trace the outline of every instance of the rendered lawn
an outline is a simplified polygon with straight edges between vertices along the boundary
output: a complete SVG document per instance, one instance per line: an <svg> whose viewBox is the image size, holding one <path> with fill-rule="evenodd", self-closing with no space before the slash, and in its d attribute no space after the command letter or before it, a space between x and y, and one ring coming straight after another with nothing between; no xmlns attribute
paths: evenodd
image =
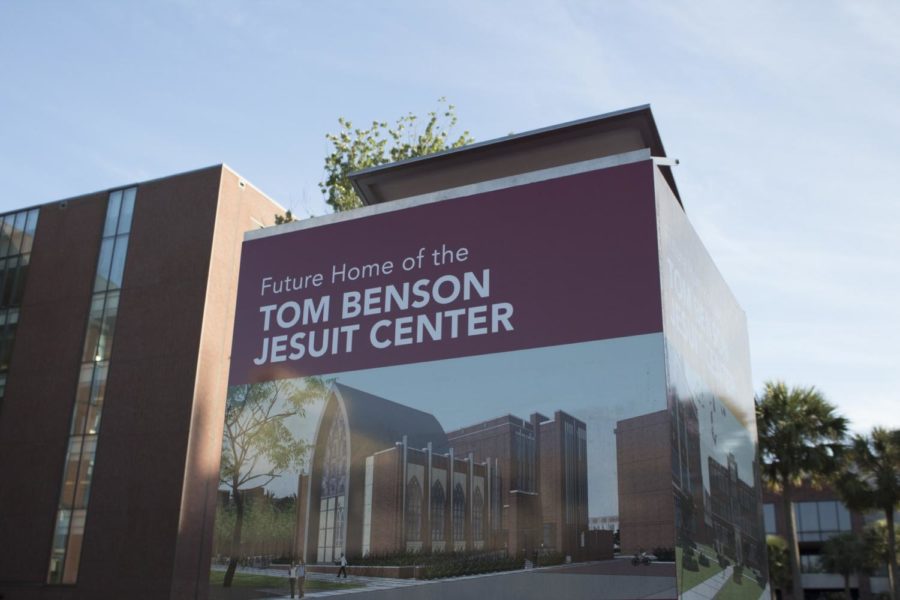
<svg viewBox="0 0 900 600"><path fill-rule="evenodd" d="M677 568L677 574L679 581L679 587L682 592L690 589L716 575L722 570L714 558L710 558L710 566L699 566L699 571L693 571ZM676 547L676 565L680 566L682 563L682 547ZM698 549L705 549L701 545Z"/></svg>

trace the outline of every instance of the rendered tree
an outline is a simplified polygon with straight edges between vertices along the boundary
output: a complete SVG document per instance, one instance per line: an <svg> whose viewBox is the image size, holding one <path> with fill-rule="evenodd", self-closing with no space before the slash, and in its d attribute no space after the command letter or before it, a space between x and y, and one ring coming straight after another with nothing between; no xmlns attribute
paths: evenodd
<svg viewBox="0 0 900 600"><path fill-rule="evenodd" d="M796 532L796 518L791 506L795 489L805 483L817 487L836 471L840 461L847 424L846 418L836 415L835 408L813 387L788 387L782 382L766 382L762 397L757 399L756 410L762 473L767 484L772 490L781 494L782 505L787 524L786 539L791 564L792 597L801 600L803 596L799 550Z"/></svg>
<svg viewBox="0 0 900 600"><path fill-rule="evenodd" d="M848 454L847 468L837 480L837 488L849 508L860 512L874 510L883 512L886 524L888 573L892 600L898 600L900 596L897 568L897 550L894 514L900 505L900 430L886 430L882 428L874 428L869 436L861 435L854 436Z"/></svg>
<svg viewBox="0 0 900 600"><path fill-rule="evenodd" d="M852 574L871 573L877 565L877 558L875 550L875 545L871 539L862 538L851 532L847 532L829 538L823 545L821 559L822 565L827 572L840 574L843 578L845 595L848 600L852 600L849 581Z"/></svg>
<svg viewBox="0 0 900 600"><path fill-rule="evenodd" d="M304 440L295 439L285 420L294 416L305 417L305 407L315 399L324 395L324 383L319 378L306 378L301 388L289 380L273 381L249 385L234 386L229 389L227 402L220 473L220 483L229 490L234 502L234 519L231 535L230 558L223 584L226 588L231 585L240 555L241 540L246 506L244 495L246 489L265 486L291 467L299 468L303 466L309 446Z"/></svg>
<svg viewBox="0 0 900 600"><path fill-rule="evenodd" d="M469 144L474 140L467 131L453 139L451 131L457 122L455 107L442 98L438 101L441 106L438 110L429 112L423 127L419 128L420 118L411 113L401 117L392 126L385 122L374 121L368 129L354 128L351 122L343 118L338 119L341 129L338 133L325 135L333 147L325 160L325 180L319 184L328 204L337 212L361 206L361 202L353 189L348 176L352 172L383 164L426 155Z"/></svg>

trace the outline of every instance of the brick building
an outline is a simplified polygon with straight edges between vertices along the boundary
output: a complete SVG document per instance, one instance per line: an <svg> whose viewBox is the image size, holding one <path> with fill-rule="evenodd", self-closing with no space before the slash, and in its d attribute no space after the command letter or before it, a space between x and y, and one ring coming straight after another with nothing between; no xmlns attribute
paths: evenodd
<svg viewBox="0 0 900 600"><path fill-rule="evenodd" d="M619 421L615 429L621 552L628 553L659 547L673 547L675 543L675 511L671 471L672 449L670 442L670 432L671 424L668 411L662 410L657 412Z"/></svg>
<svg viewBox="0 0 900 600"><path fill-rule="evenodd" d="M864 514L849 510L834 490L829 488L817 489L805 486L794 491L792 506L797 527L797 537L800 553L802 581L806 598L812 600L830 593L843 594L844 584L842 575L828 572L821 563L821 555L824 542L834 535L851 532L861 536L867 526L884 519L884 514L879 512ZM873 598L880 594L888 595L890 589L886 567L882 567L873 574L852 575L850 579L851 594L858 598ZM765 533L785 537L787 528L786 520L787 516L782 497L766 489L763 493ZM895 515L895 522L900 522L900 510Z"/></svg>
<svg viewBox="0 0 900 600"><path fill-rule="evenodd" d="M222 165L62 200L1 216L0 269L2 276L0 391L0 508L0 594L8 598L193 598L207 577L228 364L242 233L271 222L282 208L226 167Z"/></svg>
<svg viewBox="0 0 900 600"><path fill-rule="evenodd" d="M617 422L616 434L619 489L621 551L630 553L642 549L702 544L712 553L724 555L732 562L764 571L766 558L764 534L760 527L759 489L742 478L736 458L729 452L721 463L710 452L706 461L708 485L704 485L702 469L701 438L697 407L693 400L672 402L672 409ZM755 461L751 481L759 482Z"/></svg>
<svg viewBox="0 0 900 600"><path fill-rule="evenodd" d="M330 563L344 554L351 556L407 551L428 552L481 550L532 551L542 547L580 557L601 551L592 547L588 536L586 444L586 424L558 410L552 420L536 413L527 421L509 415L445 433L433 415L336 383L332 388L318 424L310 473L299 477L298 551L308 562Z"/></svg>

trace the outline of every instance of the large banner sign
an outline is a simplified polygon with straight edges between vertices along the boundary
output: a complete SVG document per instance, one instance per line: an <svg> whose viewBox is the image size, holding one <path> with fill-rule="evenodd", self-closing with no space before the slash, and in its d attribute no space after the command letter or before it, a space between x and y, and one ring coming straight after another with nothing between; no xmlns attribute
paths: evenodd
<svg viewBox="0 0 900 600"><path fill-rule="evenodd" d="M650 162L646 162L532 184L249 241L243 249L231 376L231 384L288 377L625 336L662 330Z"/></svg>
<svg viewBox="0 0 900 600"><path fill-rule="evenodd" d="M737 492L714 487L723 468L753 473L743 450L700 452L707 435L696 414L703 397L678 403L668 381L665 286L672 286L661 270L658 180L651 159L561 176L481 184L479 193L437 201L427 198L374 207L250 234L243 246L222 451L213 572L240 573L241 565L304 563L311 590L343 590L334 578L347 570L353 584L382 589L402 579L411 584L390 592L400 598L546 598L565 588L567 598L673 598L699 588L714 574L721 586L737 564L759 570L756 538L734 529L723 515L703 507L704 498L730 503ZM676 563L697 573L676 579ZM740 440L741 424L732 419L726 423Z"/></svg>

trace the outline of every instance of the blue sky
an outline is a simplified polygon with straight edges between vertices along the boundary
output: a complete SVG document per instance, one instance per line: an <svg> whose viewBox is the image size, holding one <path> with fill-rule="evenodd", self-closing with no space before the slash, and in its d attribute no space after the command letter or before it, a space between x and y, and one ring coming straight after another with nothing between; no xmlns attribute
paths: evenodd
<svg viewBox="0 0 900 600"><path fill-rule="evenodd" d="M0 38L0 175L5 183L0 211L223 162L300 215L326 213L317 185L328 146L324 137L343 115L359 124L432 110L443 95L457 106L461 126L481 140L650 102L669 154L682 160L675 173L688 214L748 315L755 389L770 377L820 387L860 431L877 424L900 427L900 153L900 4L893 2L740 3L683 2L236 2L3 2L0 7L4 33Z"/></svg>

